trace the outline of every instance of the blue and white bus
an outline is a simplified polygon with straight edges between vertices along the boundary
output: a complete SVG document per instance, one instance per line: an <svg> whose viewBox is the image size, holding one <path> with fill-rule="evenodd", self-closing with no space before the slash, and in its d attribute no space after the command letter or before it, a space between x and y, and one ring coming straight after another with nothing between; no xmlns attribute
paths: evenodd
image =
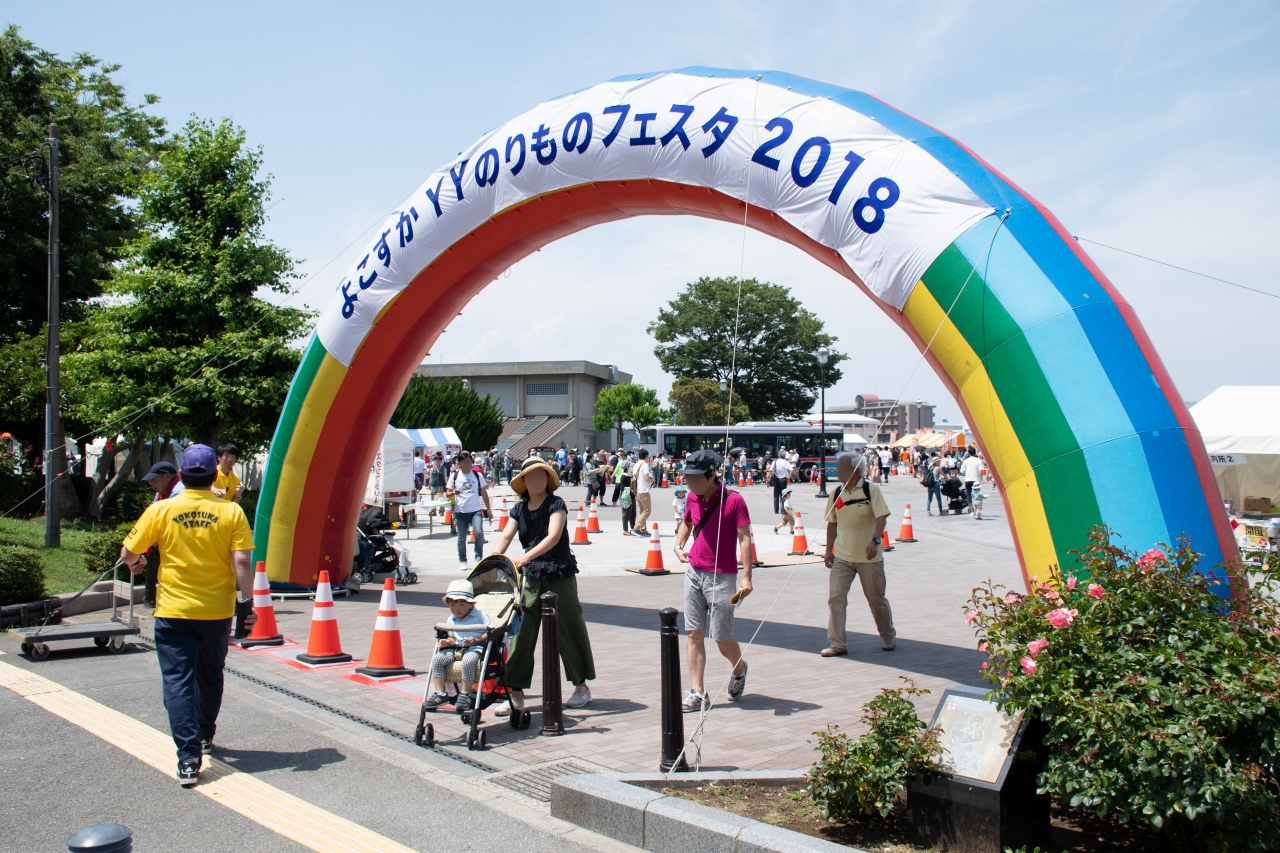
<svg viewBox="0 0 1280 853"><path fill-rule="evenodd" d="M640 429L640 445L652 454L668 453L679 460L685 453L701 449L711 449L723 455L741 452L753 460L761 455L777 455L780 448L799 453L801 474L807 477L811 467L818 464L821 456L822 427L804 421L788 422L744 422L728 426L687 426L657 425ZM826 456L829 475L834 475L834 458L843 449L844 437L840 426L832 424L826 427Z"/></svg>

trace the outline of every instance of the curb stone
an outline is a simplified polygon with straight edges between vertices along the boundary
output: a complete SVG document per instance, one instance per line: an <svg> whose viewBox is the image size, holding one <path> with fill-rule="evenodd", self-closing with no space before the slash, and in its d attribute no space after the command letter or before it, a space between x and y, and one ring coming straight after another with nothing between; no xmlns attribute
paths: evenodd
<svg viewBox="0 0 1280 853"><path fill-rule="evenodd" d="M733 853L859 853L865 852L661 793L659 788L684 788L713 783L751 783L767 786L798 785L806 781L805 771L720 771L682 774L641 773L585 774L555 778L551 788L551 815L642 849L667 853L707 853L712 850Z"/></svg>

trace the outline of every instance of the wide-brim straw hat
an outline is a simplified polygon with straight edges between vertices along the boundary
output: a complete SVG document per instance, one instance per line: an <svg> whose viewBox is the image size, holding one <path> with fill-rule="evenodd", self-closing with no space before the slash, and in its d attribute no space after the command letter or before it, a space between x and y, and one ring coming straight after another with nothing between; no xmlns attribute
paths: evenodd
<svg viewBox="0 0 1280 853"><path fill-rule="evenodd" d="M552 492L559 488L560 482L558 474L553 467L540 457L530 457L524 461L519 472L510 481L509 485L517 493L523 495L528 494L524 484L524 478L527 473L536 469L541 469L546 472L548 480L547 491Z"/></svg>

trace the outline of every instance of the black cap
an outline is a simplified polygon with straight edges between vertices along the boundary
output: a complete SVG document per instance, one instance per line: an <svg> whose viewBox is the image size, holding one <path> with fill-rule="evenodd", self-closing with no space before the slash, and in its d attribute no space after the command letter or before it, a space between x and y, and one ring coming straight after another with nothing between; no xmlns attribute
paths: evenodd
<svg viewBox="0 0 1280 853"><path fill-rule="evenodd" d="M157 463L150 468L146 475L141 478L142 482L149 482L157 476L163 474L177 475L178 471L172 463L162 461Z"/></svg>
<svg viewBox="0 0 1280 853"><path fill-rule="evenodd" d="M704 449L693 452L684 460L684 472L688 474L707 474L720 469L723 464L723 457L714 451Z"/></svg>

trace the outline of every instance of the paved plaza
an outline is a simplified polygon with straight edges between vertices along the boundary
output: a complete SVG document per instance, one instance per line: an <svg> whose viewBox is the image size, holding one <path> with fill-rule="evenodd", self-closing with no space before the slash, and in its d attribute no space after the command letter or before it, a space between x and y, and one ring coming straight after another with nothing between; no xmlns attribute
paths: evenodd
<svg viewBox="0 0 1280 853"><path fill-rule="evenodd" d="M962 606L974 586L988 578L1010 585L1020 585L1020 573L999 495L987 499L984 520L964 516L930 517L924 513L924 489L908 476L886 485L891 537L898 534L905 503L912 502L917 543L899 544L887 556L888 591L898 634L897 651L883 652L858 585L850 592L848 657L824 659L817 654L826 644L827 570L818 562L788 556L793 541L785 532L775 536L770 491L763 486L745 487L760 559L776 566L756 569L754 593L738 611L734 634L745 643L750 672L745 696L735 704L721 699L707 717L699 746L703 768L789 769L807 766L814 760L814 732L831 723L856 731L859 708L882 688L897 686L902 675L935 692L919 700L920 713L927 718L943 688L956 683L979 684L980 655L962 617ZM565 712L566 735L557 737L539 735L541 672L535 669L534 688L525 694L535 716L529 730L513 732L502 718L485 715L490 747L483 760L502 768L575 756L620 771L653 770L660 758L659 609L682 606L682 575L647 577L625 570L644 565L648 540L621 536L619 508L600 509L601 531L575 550L581 569L579 586L595 656L597 674L590 707ZM434 642L432 626L448 615L440 599L449 581L461 575L454 539L438 526L431 536L424 527L408 531L407 544L420 582L397 590L406 664L420 675L375 683L354 672L368 651L380 593L368 585L356 598L338 598L337 611L344 651L355 655L353 663L307 670L293 659L302 649L294 645L231 653L227 665L299 693L411 732L413 727ZM284 636L305 646L311 612L309 600L277 601L276 616ZM824 532L814 485L796 486L796 506L807 520L810 546L820 552ZM654 492L654 519L660 523L665 564L674 567L671 490ZM440 711L431 717L441 741L461 744L464 728L456 715ZM711 651L707 683L720 691L728 674L728 662ZM574 511L585 490L566 486L561 492ZM685 715L687 735L692 735L697 715Z"/></svg>

